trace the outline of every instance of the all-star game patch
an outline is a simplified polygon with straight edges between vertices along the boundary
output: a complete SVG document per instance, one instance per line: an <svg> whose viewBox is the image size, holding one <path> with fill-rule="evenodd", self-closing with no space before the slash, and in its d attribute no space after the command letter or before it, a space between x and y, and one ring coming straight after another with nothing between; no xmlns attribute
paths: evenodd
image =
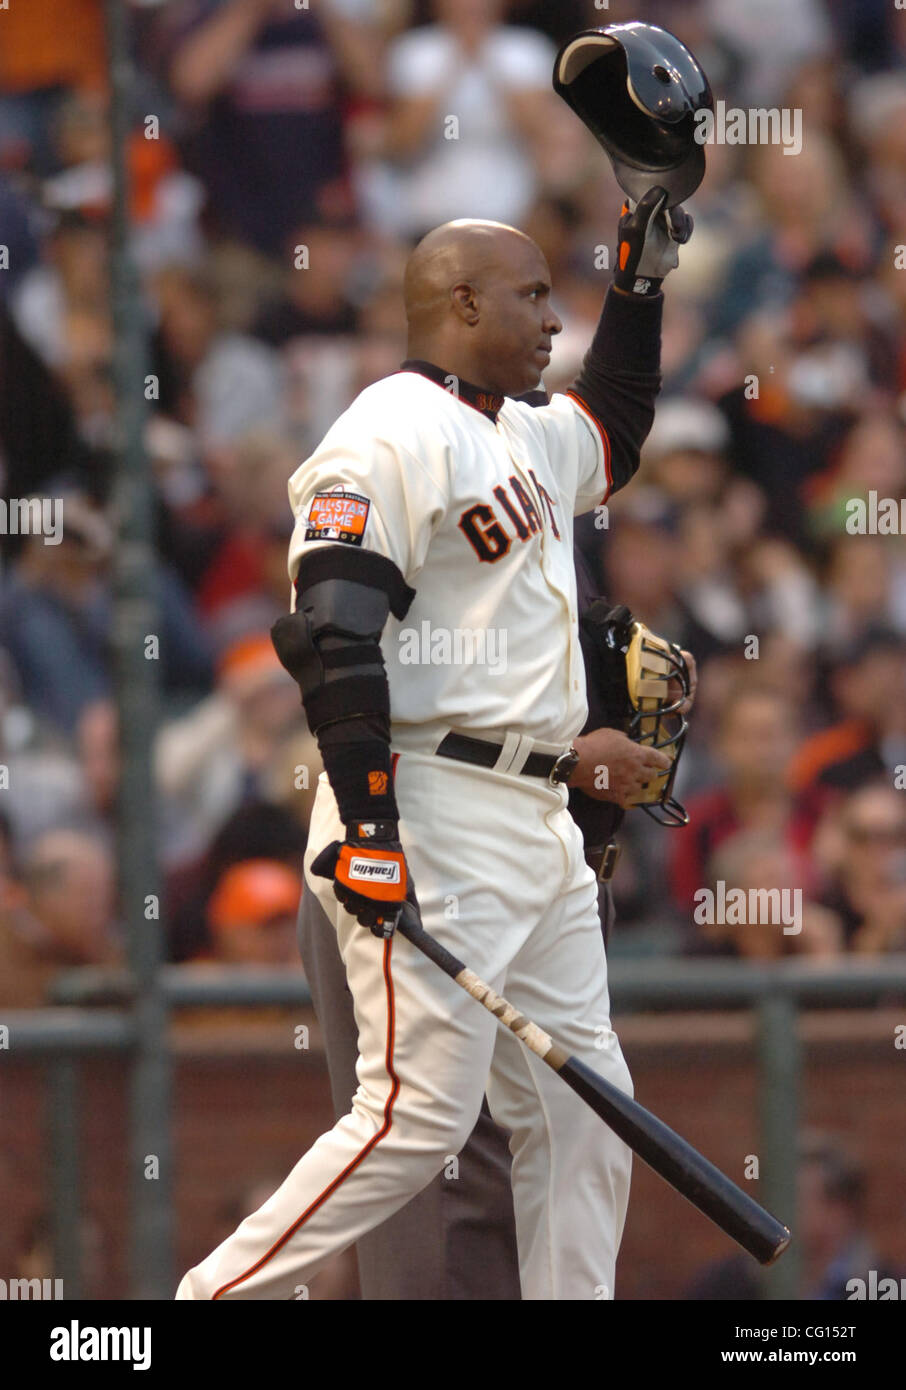
<svg viewBox="0 0 906 1390"><path fill-rule="evenodd" d="M365 496L340 489L317 495L313 499L309 511L306 541L331 540L361 546L370 507L370 500Z"/></svg>

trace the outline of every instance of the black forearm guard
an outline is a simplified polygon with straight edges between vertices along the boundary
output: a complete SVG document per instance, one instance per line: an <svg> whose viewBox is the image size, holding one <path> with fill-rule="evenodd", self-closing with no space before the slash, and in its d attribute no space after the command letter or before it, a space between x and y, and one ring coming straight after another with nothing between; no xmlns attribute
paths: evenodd
<svg viewBox="0 0 906 1390"><path fill-rule="evenodd" d="M663 295L649 299L634 299L623 296L611 288L607 293L598 326L580 372L568 392L578 397L607 433L611 446L612 492L628 483L638 468L641 447L653 423L655 402L660 386L660 348Z"/></svg>
<svg viewBox="0 0 906 1390"><path fill-rule="evenodd" d="M391 768L389 687L379 642L388 614L403 618L415 594L392 561L373 552L338 545L321 548L302 557L296 580L297 611L277 621L272 629L272 639L281 662L299 684L309 726L316 737L343 822L398 819Z"/></svg>

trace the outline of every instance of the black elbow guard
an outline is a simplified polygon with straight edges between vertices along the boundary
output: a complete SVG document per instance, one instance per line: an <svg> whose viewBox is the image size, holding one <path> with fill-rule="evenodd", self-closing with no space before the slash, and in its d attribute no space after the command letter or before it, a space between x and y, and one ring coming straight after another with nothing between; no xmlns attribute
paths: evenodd
<svg viewBox="0 0 906 1390"><path fill-rule="evenodd" d="M296 579L297 611L277 621L270 632L279 660L299 684L309 724L315 735L326 724L363 715L389 716L389 700L385 669L379 642L388 616L404 617L415 595L393 562L377 553L338 546L320 549L302 558Z"/></svg>

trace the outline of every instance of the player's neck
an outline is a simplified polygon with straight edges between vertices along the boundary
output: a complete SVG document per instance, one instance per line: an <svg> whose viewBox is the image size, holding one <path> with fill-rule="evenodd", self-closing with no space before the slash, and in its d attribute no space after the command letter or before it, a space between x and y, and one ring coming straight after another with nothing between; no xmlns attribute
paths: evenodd
<svg viewBox="0 0 906 1390"><path fill-rule="evenodd" d="M446 375L452 376L487 394L511 394L508 387L501 387L498 380L490 381L489 376L498 377L499 364L482 363L476 360L474 352L454 335L434 334L421 337L410 335L407 342L406 359L424 361L444 369Z"/></svg>
<svg viewBox="0 0 906 1390"><path fill-rule="evenodd" d="M400 371L416 371L434 382L441 387L495 421L504 399L502 394L482 387L429 358L408 356L401 365Z"/></svg>

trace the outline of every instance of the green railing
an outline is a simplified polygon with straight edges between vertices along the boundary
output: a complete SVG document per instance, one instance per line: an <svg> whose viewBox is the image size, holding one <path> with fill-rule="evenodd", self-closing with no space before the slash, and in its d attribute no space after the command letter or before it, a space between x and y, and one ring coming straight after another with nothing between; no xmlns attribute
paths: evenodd
<svg viewBox="0 0 906 1390"><path fill-rule="evenodd" d="M640 1012L745 1009L756 1012L761 1174L758 1199L795 1229L796 1179L801 1077L798 1017L802 1007L869 1007L906 1000L906 953L877 960L850 959L834 966L795 961L760 966L739 961L613 960L610 967L611 996L617 1025L628 1014ZM68 1298L80 1296L78 1223L80 1204L80 1157L77 1138L79 1061L92 1053L122 1053L133 1072L142 1061L140 1004L127 973L87 969L67 973L56 982L54 1008L6 1013L0 1019L10 1030L5 1065L21 1060L47 1059L54 1273L63 1279ZM284 972L213 967L167 966L158 973L158 991L167 1012L187 1007L309 1006L311 999L304 977ZM173 1295L174 1279L168 1233L172 1212L158 1209L171 1184L133 1183L132 1232L148 1232L142 1281L132 1296L164 1299ZM170 1154L171 1116L169 1088L151 1089L145 1095L160 1098L143 1117L143 1133L155 1153ZM799 1261L795 1241L777 1265L765 1273L765 1296L779 1300L795 1296ZM156 1048L169 1067L170 1049L165 1027Z"/></svg>

